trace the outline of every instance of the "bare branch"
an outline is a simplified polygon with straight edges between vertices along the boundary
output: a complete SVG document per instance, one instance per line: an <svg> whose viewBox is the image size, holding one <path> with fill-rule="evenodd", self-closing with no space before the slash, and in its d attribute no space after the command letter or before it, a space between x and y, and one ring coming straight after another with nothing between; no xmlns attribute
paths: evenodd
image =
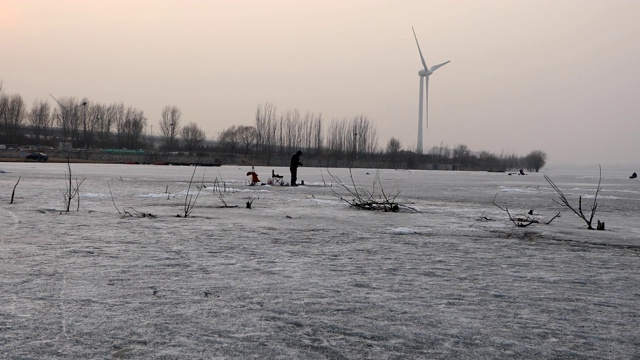
<svg viewBox="0 0 640 360"><path fill-rule="evenodd" d="M555 218L560 217L560 212L559 212L547 222L545 224L547 225L551 223Z"/></svg>
<svg viewBox="0 0 640 360"><path fill-rule="evenodd" d="M72 180L72 175L69 158L67 158L67 163L68 169L66 175L67 187L64 194L65 204L65 208L66 206L65 212L69 213L72 199L77 197L77 211L79 211L80 202L79 191L81 185L85 180L87 178L82 178L81 180L75 179L75 185L73 184Z"/></svg>
<svg viewBox="0 0 640 360"><path fill-rule="evenodd" d="M582 196L578 196L578 209L574 208L569 202L569 201L565 195L551 179L546 175L544 177L545 179L558 194L560 198L560 202L554 199L553 201L560 205L564 206L568 208L586 223L589 230L594 230L592 225L593 219L597 209L597 201L598 195L601 190L601 178L602 180L601 166L598 167L600 168L599 175L599 179L595 194L593 203L591 207L591 212L588 218L588 220L582 209ZM597 230L604 230L604 222L600 222L598 219L598 225Z"/></svg>
<svg viewBox="0 0 640 360"><path fill-rule="evenodd" d="M14 200L15 191L17 186L19 182L21 177L19 175L19 177L15 185L14 185L12 193L11 198L10 204L13 204ZM1 87L0 85L0 89L1 91Z"/></svg>
<svg viewBox="0 0 640 360"><path fill-rule="evenodd" d="M107 183L110 194L111 199L114 206L119 214L123 214L121 212L116 205L116 204L113 197L112 191L111 191L109 182L107 180Z"/></svg>
<svg viewBox="0 0 640 360"><path fill-rule="evenodd" d="M526 215L523 217L513 217L509 210L507 206L503 207L496 203L497 193L494 197L493 204L501 210L507 213L509 219L515 226L520 227L526 227L532 224L536 224L541 222L532 216ZM554 216L548 221L543 223L548 226L554 219L560 216L560 212ZM532 214L533 212L528 213Z"/></svg>
<svg viewBox="0 0 640 360"><path fill-rule="evenodd" d="M493 204L501 210L507 213L509 219L515 226L520 227L526 227L534 223L539 223L539 221L535 219L531 218L527 216L526 218L514 218L511 214L508 209L508 207L502 207L496 203L497 193L494 197Z"/></svg>
<svg viewBox="0 0 640 360"><path fill-rule="evenodd" d="M327 170L333 181L349 194L350 200L341 195L331 186L331 190L336 197L354 207L366 210L371 210L396 212L403 208L411 211L418 212L415 208L397 203L395 200L398 195L389 196L385 193L379 177L378 171L374 179L372 191L358 187L355 182L350 168L351 185L349 186L343 183L338 177L333 175L329 170ZM376 186L380 186L380 195L376 191Z"/></svg>
<svg viewBox="0 0 640 360"><path fill-rule="evenodd" d="M190 189L193 183L193 179L197 169L197 164L196 164L193 171L185 197L184 210L184 216L185 218L189 216L193 210L194 207L200 192L203 187L204 181L204 171L201 182L201 186L196 186L198 190L194 195L190 193ZM177 215L180 216L180 214Z"/></svg>

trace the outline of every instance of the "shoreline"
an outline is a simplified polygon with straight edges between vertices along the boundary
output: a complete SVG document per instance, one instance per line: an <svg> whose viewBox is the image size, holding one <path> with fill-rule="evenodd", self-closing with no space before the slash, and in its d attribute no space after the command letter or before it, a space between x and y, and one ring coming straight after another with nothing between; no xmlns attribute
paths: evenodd
<svg viewBox="0 0 640 360"><path fill-rule="evenodd" d="M44 161L31 160L27 160L23 158L0 158L0 162L15 162L38 163L45 163L49 162L54 163L66 163L67 161L70 163L94 163L98 164L102 163L107 164L114 164L121 163L123 162L111 161L102 161L96 160L78 159L56 158L49 158L48 160Z"/></svg>
<svg viewBox="0 0 640 360"><path fill-rule="evenodd" d="M56 158L50 158L46 161L28 160L21 158L0 158L0 163L4 162L11 163L9 162L38 163L76 163L99 164L119 164L142 165L171 166L190 166L197 165L203 167L218 167L223 164L218 163L191 163L169 162L154 162L150 163L133 161L116 161L100 160L78 159Z"/></svg>

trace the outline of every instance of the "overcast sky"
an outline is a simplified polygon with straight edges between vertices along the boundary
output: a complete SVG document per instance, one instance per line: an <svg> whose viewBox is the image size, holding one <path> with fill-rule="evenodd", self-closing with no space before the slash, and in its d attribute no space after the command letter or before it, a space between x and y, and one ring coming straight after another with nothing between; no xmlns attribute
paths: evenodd
<svg viewBox="0 0 640 360"><path fill-rule="evenodd" d="M282 113L288 110L321 113L325 122L365 114L376 126L381 147L393 136L400 140L403 147L415 149L417 142L418 102L420 59L411 29L413 25L429 66L452 60L429 78L429 124L425 134L425 147L465 144L473 150L523 155L538 148L548 154L548 164L626 165L640 171L640 0L455 0L325 0L319 1L197 0L0 0L0 77L6 93L20 93L29 106L36 99L71 96L105 104L117 102L143 110L156 135L163 106L176 105L183 111L182 124L197 122L212 140L231 125L253 125L257 105L270 102Z"/></svg>

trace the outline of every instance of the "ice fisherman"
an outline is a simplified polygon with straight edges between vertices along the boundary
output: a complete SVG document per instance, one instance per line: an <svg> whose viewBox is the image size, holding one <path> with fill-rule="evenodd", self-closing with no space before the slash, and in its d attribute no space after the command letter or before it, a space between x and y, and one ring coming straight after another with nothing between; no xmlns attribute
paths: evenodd
<svg viewBox="0 0 640 360"><path fill-rule="evenodd" d="M291 186L298 186L297 182L296 184L297 178L297 169L299 166L303 166L303 164L300 160L300 156L302 156L302 152L299 150L294 154L292 155L290 164L291 180Z"/></svg>

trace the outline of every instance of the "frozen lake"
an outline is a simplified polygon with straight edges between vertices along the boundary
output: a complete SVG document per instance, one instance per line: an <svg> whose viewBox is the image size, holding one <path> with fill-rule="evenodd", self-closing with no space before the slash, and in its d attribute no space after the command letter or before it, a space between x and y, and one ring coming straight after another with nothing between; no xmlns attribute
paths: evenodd
<svg viewBox="0 0 640 360"><path fill-rule="evenodd" d="M0 357L27 359L136 358L374 359L585 358L631 359L640 357L640 181L628 179L629 173L603 170L596 217L606 223L606 231L589 231L577 216L552 201L559 198L542 176L548 174L576 206L580 194L588 211L599 179L598 169L508 176L504 173L380 170L379 177L386 194L399 194L396 200L417 210L388 213L357 210L340 201L333 191L346 194L324 168L299 168L299 177L307 187L248 186L250 166L198 167L193 181L205 184L188 218L180 218L193 168L143 165L71 164L73 178L87 177L80 187L80 210L63 213L66 164L42 163L0 163L0 269ZM521 217L532 209L535 217L546 221L560 211L562 216L548 225L534 224L525 228L515 227L493 201ZM353 178L357 184L371 191L377 170L353 169ZM346 184L352 184L347 169L328 169ZM123 217L122 211L154 214L155 218ZM225 202L238 208L223 208L220 196L211 191L219 184ZM266 181L272 168L256 167L261 180ZM289 169L274 168L289 181ZM19 175L14 204L8 204ZM253 199L252 209L244 208L247 200Z"/></svg>

